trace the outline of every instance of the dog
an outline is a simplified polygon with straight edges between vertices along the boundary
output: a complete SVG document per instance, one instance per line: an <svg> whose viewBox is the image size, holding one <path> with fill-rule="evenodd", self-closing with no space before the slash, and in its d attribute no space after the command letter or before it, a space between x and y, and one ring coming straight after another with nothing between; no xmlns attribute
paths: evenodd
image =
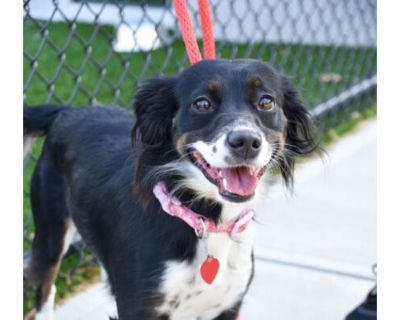
<svg viewBox="0 0 400 320"><path fill-rule="evenodd" d="M59 107L48 105L33 107L24 106L24 135L26 139L42 135L47 136L31 180L31 204L35 226L32 252L25 276L36 288L36 319L51 319L55 290L54 282L63 256L68 250L73 234L77 231L99 260L107 275L111 293L115 296L119 320L146 319L236 319L242 302L253 277L254 208L268 190L269 178L276 170L288 187L292 187L295 157L313 152L317 148L310 116L288 78L263 62L249 59L225 60L201 60L178 75L153 79L141 85L136 94L133 113L121 108L92 106L84 108Z"/></svg>

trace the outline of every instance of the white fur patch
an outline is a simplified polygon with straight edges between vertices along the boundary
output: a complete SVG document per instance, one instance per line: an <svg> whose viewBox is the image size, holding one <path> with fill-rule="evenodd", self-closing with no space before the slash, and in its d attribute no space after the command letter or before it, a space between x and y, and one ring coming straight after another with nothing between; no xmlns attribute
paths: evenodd
<svg viewBox="0 0 400 320"><path fill-rule="evenodd" d="M35 320L53 320L54 318L54 303L55 299L56 289L55 285L52 285L49 295L46 301L43 305L40 311L36 313L35 318Z"/></svg>
<svg viewBox="0 0 400 320"><path fill-rule="evenodd" d="M30 153L31 152L33 143L34 143L35 137L34 135L25 135L23 141L23 156L24 160Z"/></svg>
<svg viewBox="0 0 400 320"><path fill-rule="evenodd" d="M272 148L261 131L249 123L242 120L236 122L229 126L223 129L221 134L213 142L205 142L200 140L193 143L192 145L196 150L200 152L203 157L211 166L219 168L229 167L229 164L225 160L230 157L230 150L226 145L227 135L232 132L244 130L254 132L261 136L261 149L257 157L252 161L251 165L255 167L263 167L268 163L272 155Z"/></svg>
<svg viewBox="0 0 400 320"><path fill-rule="evenodd" d="M71 219L69 219L68 224L68 225L64 238L62 255L66 255L65 254L68 250L71 244L77 240L76 237L80 237L74 224Z"/></svg>
<svg viewBox="0 0 400 320"><path fill-rule="evenodd" d="M246 208L250 208L255 207L259 199L263 198L265 193L263 179L265 179L265 175L261 178L255 191L255 196L251 199L243 203L234 203L230 202L221 196L217 187L204 176L201 170L188 161L182 161L173 165L174 170L182 172L185 177L181 187L187 187L197 192L199 198L210 198L223 204L230 209L225 211L222 216L223 221L228 221L237 217L237 213L242 211ZM272 148L271 146L260 131L244 121L237 121L232 125L225 128L220 136L213 141L209 143L199 140L192 144L192 145L203 157L211 166L219 168L225 168L230 166L225 160L230 157L230 151L225 142L227 137L227 134L233 130L247 130L256 132L260 134L262 138L261 149L259 155L252 161L251 165L255 167L263 167L270 162L272 155Z"/></svg>
<svg viewBox="0 0 400 320"><path fill-rule="evenodd" d="M160 314L168 314L171 320L196 319L204 320L213 319L223 312L233 307L238 302L245 291L250 277L252 268L251 257L252 247L254 235L254 224L252 221L245 231L237 235L234 241L227 233L216 233L210 234L206 240L200 240L197 246L195 259L192 263L171 261L167 263L161 287L161 292L165 298L164 302L157 310ZM209 253L218 259L220 263L220 269L213 283L210 285L204 282L200 275L200 266L207 256L204 241L207 241Z"/></svg>

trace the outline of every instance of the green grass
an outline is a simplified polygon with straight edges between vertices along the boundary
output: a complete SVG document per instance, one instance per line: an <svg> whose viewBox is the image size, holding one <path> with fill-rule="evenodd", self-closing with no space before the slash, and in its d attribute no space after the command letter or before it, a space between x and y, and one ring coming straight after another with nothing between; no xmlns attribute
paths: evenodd
<svg viewBox="0 0 400 320"><path fill-rule="evenodd" d="M341 137L351 131L359 125L362 121L376 117L377 113L377 107L376 103L366 107L360 111L353 111L348 118L343 119L339 124L335 126L331 129L325 132L320 135L320 144L323 148L334 142Z"/></svg>
<svg viewBox="0 0 400 320"><path fill-rule="evenodd" d="M40 104L48 99L55 103L67 103L77 107L90 103L90 95L94 94L94 103L103 104L115 103L122 106L130 106L134 93L139 81L160 74L174 74L181 68L188 66L183 43L177 41L167 48L162 48L146 53L142 52L130 53L116 53L112 51L112 43L115 37L115 29L110 26L98 26L79 23L73 25L73 37L69 36L69 25L65 23L52 23L46 28L41 26L45 23L28 21L24 23L24 52L31 57L37 57L37 64L30 62L31 59L24 55L24 83L31 79L29 85L25 91L25 102L29 104ZM310 45L293 45L274 43L255 43L249 44L217 43L220 58L231 58L250 57L269 62L293 78L294 83L300 88L305 102L311 106L328 98L351 84L358 82L367 74L374 74L376 67L376 48L366 48L334 47ZM332 74L339 76L338 82L332 80L320 81L320 76ZM54 80L54 87L49 86L50 80ZM49 41L42 41L45 36Z"/></svg>
<svg viewBox="0 0 400 320"><path fill-rule="evenodd" d="M42 46L43 34L33 22L26 22L24 26L24 52L33 57L39 53L36 69L26 56L24 59L24 83L29 78L34 70L31 83L25 93L26 97L26 103L31 104L43 103L47 99L49 88L43 79L54 80L54 95L49 101L56 103L67 102L75 106L85 105L89 103L90 93L97 92L94 102L100 104L109 104L113 102L124 106L129 105L138 82L138 77L145 78L158 73L160 69L164 67L165 73L175 73L178 67L172 62L168 64L165 60L165 50L161 49L151 52L148 56L144 53L124 54L115 54L112 50L112 43L114 36L114 28L107 26L96 26L85 24L76 24L75 37L71 40L68 36L68 25L64 23L51 24L48 28L47 35L53 46L47 42ZM171 55L181 57L185 54L183 44L176 44L171 50ZM143 73L146 62L151 56L151 62ZM60 56L59 51L64 47L64 55ZM61 62L60 58L64 59L62 63L63 68L58 71ZM90 57L86 59L88 51ZM127 72L123 71L127 66Z"/></svg>
<svg viewBox="0 0 400 320"><path fill-rule="evenodd" d="M103 104L115 104L128 107L132 104L133 96L140 81L161 74L175 74L183 68L189 66L182 42L173 43L169 48L162 48L146 53L116 53L112 51L115 29L110 26L99 26L78 23L73 25L74 33L73 37L69 36L70 25L63 23L53 23L47 26L45 22L26 21L24 25L24 64L23 69L25 102L30 105L41 104L48 100L56 104L68 104L74 106L83 106L90 103ZM217 43L220 58L231 58L250 57L269 62L288 75L292 77L294 84L299 87L306 105L312 106L334 95L350 85L359 81L367 74L374 74L376 69L376 49L303 45L293 45L274 43L255 43L249 44ZM57 301L65 297L76 289L79 284L92 281L98 277L98 268L89 263L85 263L77 271L74 277L68 277L78 258L74 253L63 260L61 271L67 276L57 278ZM331 143L336 136L348 131L362 119L375 114L376 107L366 109L357 116L353 115L334 129L322 136L322 144ZM32 289L24 284L24 314L33 307L34 296ZM24 252L30 250L34 229L31 222L24 230ZM24 191L29 192L30 179L34 166L34 161L29 161L24 170ZM29 196L24 195L24 222L26 222L30 212ZM332 74L340 76L338 81L319 81L322 74ZM33 149L33 156L39 156L43 140L39 139ZM85 251L85 257L91 259L90 254ZM92 94L94 99L89 99Z"/></svg>

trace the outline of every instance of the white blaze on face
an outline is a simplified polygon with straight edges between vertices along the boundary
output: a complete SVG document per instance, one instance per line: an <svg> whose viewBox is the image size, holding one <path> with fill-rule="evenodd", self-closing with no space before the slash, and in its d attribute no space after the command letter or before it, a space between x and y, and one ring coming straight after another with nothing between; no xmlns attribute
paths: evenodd
<svg viewBox="0 0 400 320"><path fill-rule="evenodd" d="M210 142L206 142L199 140L192 144L195 149L200 152L204 159L213 167L223 168L233 166L225 161L231 157L231 152L226 142L228 134L234 131L240 131L242 130L255 132L261 136L261 142L260 151L257 157L251 161L251 167L263 167L268 163L272 155L272 148L265 138L264 134L257 128L255 128L249 124L245 125L245 123L241 121L234 124L234 125L227 127L223 130L223 133L214 140Z"/></svg>
<svg viewBox="0 0 400 320"><path fill-rule="evenodd" d="M192 154L198 163L203 163L203 168L205 159L209 166L206 170L208 177L216 177L217 182L210 182L199 168L189 162L185 164L183 169L187 174L184 184L188 187L197 191L200 197L206 197L211 198L225 204L232 204L233 202L226 199L221 195L225 190L240 196L248 196L254 192L256 197L243 202L247 205L255 200L254 198L259 198L259 194L263 192L260 188L259 177L255 178L260 171L267 165L271 158L272 154L272 148L261 131L248 123L241 121L223 129L220 135L210 142L198 140L191 145L196 151ZM228 134L237 130L240 131L244 130L254 132L261 137L261 142L259 154L253 159L246 162L246 168L239 163L237 169L233 169L234 165L234 157L226 141ZM197 153L199 153L204 160L197 157ZM240 207L238 202L235 206Z"/></svg>

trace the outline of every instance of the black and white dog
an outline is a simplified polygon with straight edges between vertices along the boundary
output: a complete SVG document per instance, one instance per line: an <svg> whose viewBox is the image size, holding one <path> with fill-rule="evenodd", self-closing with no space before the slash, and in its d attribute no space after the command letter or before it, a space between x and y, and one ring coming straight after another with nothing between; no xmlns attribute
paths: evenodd
<svg viewBox="0 0 400 320"><path fill-rule="evenodd" d="M63 254L67 251L73 234L76 230L99 259L107 273L112 292L116 299L119 319L236 319L242 301L253 276L252 244L254 232L254 221L247 221L238 228L238 220L262 199L272 171L277 168L288 185L292 185L295 156L309 153L316 148L312 135L310 116L287 79L263 62L247 60L204 60L190 67L177 76L149 80L136 94L135 115L119 108L91 107L78 109L50 106L24 107L24 136L47 135L32 178L31 201L35 225L35 234L30 262L25 275L37 288L36 319L51 319L55 289L54 283ZM175 216L168 211L176 204L184 214ZM161 185L164 193L156 197L155 187ZM218 263L206 266L210 258Z"/></svg>

